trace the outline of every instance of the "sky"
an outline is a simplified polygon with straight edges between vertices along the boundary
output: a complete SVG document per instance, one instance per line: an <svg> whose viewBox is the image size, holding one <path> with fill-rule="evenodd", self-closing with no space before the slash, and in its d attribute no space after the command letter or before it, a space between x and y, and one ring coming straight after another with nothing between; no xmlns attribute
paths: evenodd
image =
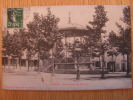
<svg viewBox="0 0 133 100"><path fill-rule="evenodd" d="M58 25L59 27L60 28L67 25L68 23L69 18L69 14L70 12L71 23L78 24L76 25L81 25L85 27L88 25L88 22L93 20L93 17L95 10L96 5L92 5L78 6L72 5L70 6L51 6L50 7L52 14L53 14L57 17L60 18L60 21ZM106 34L108 35L111 30L112 32L112 30L116 32L117 33L118 33L118 29L116 25L116 22L122 24L120 25L124 25L125 24L121 21L120 20L121 17L123 17L122 11L125 6L126 8L126 5L105 5L104 8L105 6L105 11L107 11L107 16L109 19L109 20L106 24L105 30L106 28L107 32ZM49 6L44 6L40 7L25 7L24 10L24 27L26 27L26 24L33 20L33 14L37 12L38 13L45 16L47 13L47 9ZM10 31L13 31L13 29L10 29Z"/></svg>

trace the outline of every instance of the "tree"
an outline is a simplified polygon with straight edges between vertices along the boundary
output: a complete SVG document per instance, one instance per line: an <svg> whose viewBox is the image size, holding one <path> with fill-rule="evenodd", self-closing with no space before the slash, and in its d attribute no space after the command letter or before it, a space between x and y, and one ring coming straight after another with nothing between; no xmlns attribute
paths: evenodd
<svg viewBox="0 0 133 100"><path fill-rule="evenodd" d="M14 30L13 34L12 32L11 34L8 30L7 32L8 33L4 35L3 40L3 44L4 52L3 50L4 55L11 56L9 57L16 58L20 59L21 58L23 54L23 50L25 49L25 34L23 33L24 29L19 29L21 30ZM18 63L17 61L16 65Z"/></svg>
<svg viewBox="0 0 133 100"><path fill-rule="evenodd" d="M10 35L9 31L4 31L3 38L3 43L2 47L3 45L2 54L3 56L7 56L10 57L12 53L12 44L11 46L12 42L12 38L13 40L11 33ZM9 66L10 64L10 62L8 58L7 63ZM5 63L5 60L2 61ZM6 33L6 34L5 35L5 33ZM5 66L4 65L4 67L5 67Z"/></svg>
<svg viewBox="0 0 133 100"><path fill-rule="evenodd" d="M49 57L50 55L50 51L54 46L54 45L58 39L60 39L61 34L58 31L58 26L59 18L56 18L54 14L53 16L49 7L47 10L48 12L46 16L39 16L39 14L38 13L34 13L34 16L33 21L31 21L28 25L27 23L28 31L28 37L32 44L33 44L33 48L34 48L35 52L37 52L38 56L38 61L42 60ZM32 48L28 47L31 49L32 49ZM53 57L53 52L52 55Z"/></svg>
<svg viewBox="0 0 133 100"><path fill-rule="evenodd" d="M93 21L90 21L88 27L87 25L88 31L90 31L94 33L90 35L89 35L91 39L92 42L89 43L92 44L92 46L97 47L99 52L100 52L101 55L100 55L102 58L102 74L101 76L103 79L104 75L104 68L105 64L104 55L106 48L107 44L106 46L106 42L103 42L102 35L103 34L107 33L106 32L106 30L104 30L104 26L105 27L108 20L107 16L107 12L105 10L104 6L99 5L95 7L95 15L93 15ZM89 40L87 41L89 42Z"/></svg>
<svg viewBox="0 0 133 100"><path fill-rule="evenodd" d="M119 54L118 50L119 38L114 31L111 31L109 34L108 43L109 41L109 47L107 52L108 56L111 56L112 58L112 71L115 71L115 65L116 59ZM115 58L114 59L114 57L115 57Z"/></svg>
<svg viewBox="0 0 133 100"><path fill-rule="evenodd" d="M78 60L81 55L81 52L83 52L82 46L84 45L80 42L81 41L75 40L72 48L70 48L72 53L72 55L74 58L74 65L76 69L76 73L77 71L76 76L76 80L79 80L80 79L80 75L79 62Z"/></svg>
<svg viewBox="0 0 133 100"><path fill-rule="evenodd" d="M10 31L5 32L4 30L3 41L3 52L2 52L4 56L8 56L6 55L10 56L11 54L11 50L10 52L11 47L11 43L12 39L11 40L12 36L9 32ZM6 33L6 34L5 35L5 33Z"/></svg>
<svg viewBox="0 0 133 100"><path fill-rule="evenodd" d="M131 22L130 11L130 7L128 6L124 8L123 11L123 17L121 18L121 22L122 20L125 24L125 27L121 26L123 25L116 24L119 29L119 33L120 33L118 46L119 48L119 52L123 55L125 55L126 53L127 57L127 75L129 75L130 69L130 62L131 48Z"/></svg>

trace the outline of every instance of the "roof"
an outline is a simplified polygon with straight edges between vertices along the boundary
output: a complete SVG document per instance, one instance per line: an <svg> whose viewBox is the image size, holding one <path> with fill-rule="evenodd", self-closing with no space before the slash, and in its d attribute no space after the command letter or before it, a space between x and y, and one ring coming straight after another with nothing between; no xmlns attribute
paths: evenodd
<svg viewBox="0 0 133 100"><path fill-rule="evenodd" d="M60 26L59 30L70 30L68 29L72 30L70 29L81 30L87 30L87 28L85 26L77 24L71 23L70 23Z"/></svg>
<svg viewBox="0 0 133 100"><path fill-rule="evenodd" d="M64 34L64 35L68 37L69 35L69 37L74 36L79 36L83 35L81 36L89 34L88 33L88 31L86 27L81 25L70 23L69 23L64 25L60 27L59 26L59 31Z"/></svg>

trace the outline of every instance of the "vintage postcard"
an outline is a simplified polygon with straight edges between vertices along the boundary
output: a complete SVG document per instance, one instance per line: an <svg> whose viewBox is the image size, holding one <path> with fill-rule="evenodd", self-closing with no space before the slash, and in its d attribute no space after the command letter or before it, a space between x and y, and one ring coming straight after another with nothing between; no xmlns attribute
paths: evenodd
<svg viewBox="0 0 133 100"><path fill-rule="evenodd" d="M7 8L3 9L3 39L2 58L3 78L2 85L3 89L16 90L82 90L117 89L125 89L132 88L131 55L131 21L130 6L126 5L82 5L74 6L53 6L35 7L13 8Z"/></svg>

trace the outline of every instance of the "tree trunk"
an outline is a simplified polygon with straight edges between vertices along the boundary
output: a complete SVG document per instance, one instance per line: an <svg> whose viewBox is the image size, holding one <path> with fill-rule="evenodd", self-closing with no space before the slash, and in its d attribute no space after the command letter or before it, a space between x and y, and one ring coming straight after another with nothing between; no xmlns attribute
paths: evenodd
<svg viewBox="0 0 133 100"><path fill-rule="evenodd" d="M10 60L11 60L9 56L8 58L8 69L10 66Z"/></svg>
<svg viewBox="0 0 133 100"><path fill-rule="evenodd" d="M20 67L19 65L21 71L22 61L22 59L20 59L19 61Z"/></svg>
<svg viewBox="0 0 133 100"><path fill-rule="evenodd" d="M5 70L5 59L3 57L2 61L3 59L3 67Z"/></svg>
<svg viewBox="0 0 133 100"><path fill-rule="evenodd" d="M130 61L129 63L130 57L129 59L129 54L127 54L127 75L129 75L130 69L130 63L129 65Z"/></svg>
<svg viewBox="0 0 133 100"><path fill-rule="evenodd" d="M40 71L40 53L38 53L38 71Z"/></svg>
<svg viewBox="0 0 133 100"><path fill-rule="evenodd" d="M122 54L123 56L122 68L122 71L125 72L125 65L124 60L125 62L125 58L124 54Z"/></svg>
<svg viewBox="0 0 133 100"><path fill-rule="evenodd" d="M114 60L114 64L115 70L116 72L116 64L117 54Z"/></svg>
<svg viewBox="0 0 133 100"><path fill-rule="evenodd" d="M104 78L104 72L105 64L104 57L104 53L102 56L102 65L101 63L102 69L101 78Z"/></svg>
<svg viewBox="0 0 133 100"><path fill-rule="evenodd" d="M19 68L19 60L21 59L17 58L16 59L16 69Z"/></svg>
<svg viewBox="0 0 133 100"><path fill-rule="evenodd" d="M112 56L112 60L111 64L112 68L112 74L114 72L114 68L113 59L113 54Z"/></svg>
<svg viewBox="0 0 133 100"><path fill-rule="evenodd" d="M52 60L53 64L52 69L52 76L54 76L55 70L55 62L54 51L52 47Z"/></svg>
<svg viewBox="0 0 133 100"><path fill-rule="evenodd" d="M79 80L80 78L80 72L78 62L78 57L75 57L75 66L77 71L76 72L76 80Z"/></svg>
<svg viewBox="0 0 133 100"><path fill-rule="evenodd" d="M55 72L55 58L53 56L52 60L53 60L52 72L52 76L54 76Z"/></svg>
<svg viewBox="0 0 133 100"><path fill-rule="evenodd" d="M101 69L101 64L100 57L99 55L99 66Z"/></svg>
<svg viewBox="0 0 133 100"><path fill-rule="evenodd" d="M27 63L28 70L27 70L28 72L30 67L29 64L29 60L28 58L26 63Z"/></svg>

